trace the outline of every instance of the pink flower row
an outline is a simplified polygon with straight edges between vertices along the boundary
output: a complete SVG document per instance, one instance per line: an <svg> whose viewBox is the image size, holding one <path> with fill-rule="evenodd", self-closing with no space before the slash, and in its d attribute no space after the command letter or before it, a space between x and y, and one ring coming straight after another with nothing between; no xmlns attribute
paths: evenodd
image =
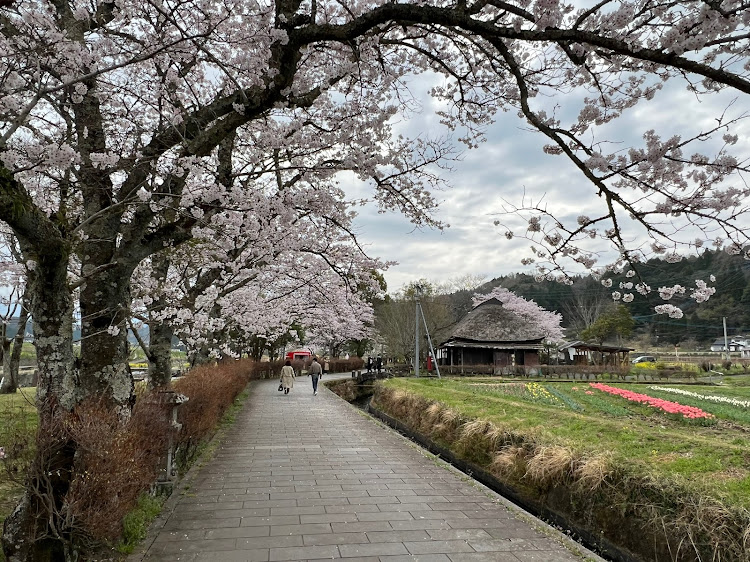
<svg viewBox="0 0 750 562"><path fill-rule="evenodd" d="M682 405L678 403L652 397L627 390L609 386L599 383L590 383L591 387L610 394L621 396L631 401L647 404L652 407L660 409L668 413L680 414L685 418L691 419L702 418L713 418L713 415L704 411L699 408Z"/></svg>

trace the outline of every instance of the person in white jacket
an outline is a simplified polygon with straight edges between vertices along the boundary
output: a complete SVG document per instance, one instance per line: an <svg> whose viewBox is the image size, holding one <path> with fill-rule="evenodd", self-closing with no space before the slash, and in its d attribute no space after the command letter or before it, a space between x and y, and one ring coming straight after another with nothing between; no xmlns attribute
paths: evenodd
<svg viewBox="0 0 750 562"><path fill-rule="evenodd" d="M288 394L294 383L295 373L290 360L287 360L281 370L281 384L284 390L284 394Z"/></svg>

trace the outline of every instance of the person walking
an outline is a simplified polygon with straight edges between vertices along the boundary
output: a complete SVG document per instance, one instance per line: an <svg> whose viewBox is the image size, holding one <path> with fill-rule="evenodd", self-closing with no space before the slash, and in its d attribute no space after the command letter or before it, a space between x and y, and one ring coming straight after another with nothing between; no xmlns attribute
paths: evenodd
<svg viewBox="0 0 750 562"><path fill-rule="evenodd" d="M286 360L285 364L281 370L281 384L284 390L284 394L289 394L290 389L293 388L295 373L290 360Z"/></svg>
<svg viewBox="0 0 750 562"><path fill-rule="evenodd" d="M319 362L317 357L313 357L312 363L309 369L309 373L312 378L313 394L317 395L318 380L322 375L322 368Z"/></svg>
<svg viewBox="0 0 750 562"><path fill-rule="evenodd" d="M323 374L328 374L330 371L330 366L329 359L327 356L324 360L323 369Z"/></svg>

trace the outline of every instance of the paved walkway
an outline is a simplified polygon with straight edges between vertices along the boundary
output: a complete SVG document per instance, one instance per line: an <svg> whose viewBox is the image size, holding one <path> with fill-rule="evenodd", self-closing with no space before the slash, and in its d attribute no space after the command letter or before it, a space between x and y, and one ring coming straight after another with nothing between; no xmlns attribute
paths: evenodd
<svg viewBox="0 0 750 562"><path fill-rule="evenodd" d="M289 395L277 392L277 380L255 382L248 402L212 459L170 499L164 514L141 551L129 560L210 562L348 559L360 561L426 561L559 562L583 560L563 545L570 542L542 523L508 505L506 501L425 452L395 432L369 418L322 386L314 397L309 377L300 377ZM602 560L580 548L589 559Z"/></svg>

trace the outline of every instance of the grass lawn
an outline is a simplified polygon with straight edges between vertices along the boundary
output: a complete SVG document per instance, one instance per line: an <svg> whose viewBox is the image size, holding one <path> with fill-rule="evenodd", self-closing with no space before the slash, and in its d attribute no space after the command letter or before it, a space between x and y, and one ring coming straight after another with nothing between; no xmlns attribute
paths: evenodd
<svg viewBox="0 0 750 562"><path fill-rule="evenodd" d="M658 406L652 406L613 394L582 381L572 383L552 382L531 383L521 382L499 382L497 378L459 378L455 379L391 379L386 384L439 402L467 418L489 420L504 432L523 435L537 443L567 447L585 456L607 455L614 466L627 466L628 472L677 483L736 507L750 508L750 390L745 381L734 379L735 386L674 385L669 383L635 384L606 383L605 388L616 388L656 399L655 404L677 403L688 413L668 413ZM687 418L701 411L708 417Z"/></svg>
<svg viewBox="0 0 750 562"><path fill-rule="evenodd" d="M15 453L14 444L19 436L26 436L31 444L37 425L37 411L34 403L36 388L22 388L16 394L0 395L0 447L4 447L6 458L0 464L0 529L5 518L13 509L23 490L22 486L13 481L8 471L8 467L13 467L12 459ZM0 560L4 559L0 551Z"/></svg>

